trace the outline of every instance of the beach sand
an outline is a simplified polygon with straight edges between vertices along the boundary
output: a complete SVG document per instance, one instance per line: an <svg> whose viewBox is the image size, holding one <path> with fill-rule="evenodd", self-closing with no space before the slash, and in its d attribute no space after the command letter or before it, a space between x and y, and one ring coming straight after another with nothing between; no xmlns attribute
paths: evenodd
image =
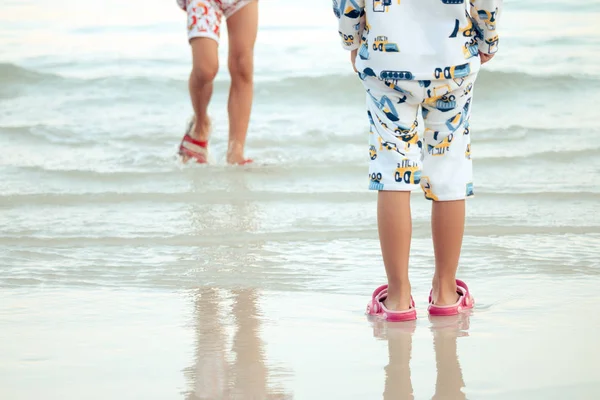
<svg viewBox="0 0 600 400"><path fill-rule="evenodd" d="M210 144L216 163L208 167L181 164L175 154L191 111L187 89L190 61L185 15L172 0L148 0L144 2L56 0L48 7L32 0L0 1L0 400L131 399L453 399L600 400L600 312L600 140L594 100L600 88L598 27L600 1L506 1L500 54L481 71L476 87L471 125L476 197L468 202L467 224L459 276L469 284L477 303L472 313L459 318L430 321L425 310L434 266L430 230L430 205L419 192L413 198L414 235L410 272L419 318L415 324L390 324L368 320L363 311L373 290L385 281L376 228L376 194L368 192L368 124L364 109L364 93L340 45L330 1L261 1L261 25L256 52L256 97L249 134L248 156L258 161L253 167L225 167L228 78L225 67L218 74L211 110L215 128ZM227 44L220 48L221 66L226 66Z"/></svg>
<svg viewBox="0 0 600 400"><path fill-rule="evenodd" d="M363 316L364 296L351 295L209 288L175 291L104 289L36 289L3 291L0 297L2 336L0 383L2 399L103 399L112 398L135 399L334 399L595 399L600 391L600 373L596 366L600 353L596 332L600 327L600 317L593 310L598 301L582 293L597 287L598 280L578 279L576 292L552 279L526 276L519 280L473 280L479 294L475 311L457 317L427 318L424 301L418 301L419 320L414 323L388 323Z"/></svg>

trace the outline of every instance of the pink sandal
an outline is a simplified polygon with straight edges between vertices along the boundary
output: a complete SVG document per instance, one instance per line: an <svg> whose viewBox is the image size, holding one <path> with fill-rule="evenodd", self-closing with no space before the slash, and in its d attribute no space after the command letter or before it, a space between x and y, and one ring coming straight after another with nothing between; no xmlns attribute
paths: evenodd
<svg viewBox="0 0 600 400"><path fill-rule="evenodd" d="M184 162L186 162L190 159L194 159L198 163L203 164L208 163L208 141L200 141L193 138L190 134L192 129L194 125L194 119L192 119L189 124L186 132L181 142L179 149L179 155L184 158Z"/></svg>
<svg viewBox="0 0 600 400"><path fill-rule="evenodd" d="M388 310L383 301L387 298L387 291L388 285L383 285L375 290L370 301L367 305L366 313L369 315L377 316L391 322L398 322L413 321L417 319L417 315L414 301L411 296L411 306L408 310L400 311Z"/></svg>
<svg viewBox="0 0 600 400"><path fill-rule="evenodd" d="M428 311L431 316L448 316L457 315L463 311L472 309L474 305L474 299L469 290L467 285L463 281L456 279L457 293L459 294L459 298L455 304L446 306L439 306L432 303L432 293L430 291Z"/></svg>

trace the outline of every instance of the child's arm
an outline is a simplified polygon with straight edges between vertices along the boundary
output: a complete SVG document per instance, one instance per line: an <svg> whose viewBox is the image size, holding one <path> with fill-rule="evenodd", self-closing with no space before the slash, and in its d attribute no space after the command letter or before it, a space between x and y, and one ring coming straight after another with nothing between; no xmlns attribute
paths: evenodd
<svg viewBox="0 0 600 400"><path fill-rule="evenodd" d="M496 29L498 20L501 14L503 0L471 0L471 14L477 25L480 34L478 38L479 48L480 52L486 54L493 54L497 52L499 39Z"/></svg>
<svg viewBox="0 0 600 400"><path fill-rule="evenodd" d="M333 0L333 7L334 13L339 20L338 32L342 40L342 46L348 50L355 50L359 48L365 24L365 14L364 10L365 2L364 0Z"/></svg>

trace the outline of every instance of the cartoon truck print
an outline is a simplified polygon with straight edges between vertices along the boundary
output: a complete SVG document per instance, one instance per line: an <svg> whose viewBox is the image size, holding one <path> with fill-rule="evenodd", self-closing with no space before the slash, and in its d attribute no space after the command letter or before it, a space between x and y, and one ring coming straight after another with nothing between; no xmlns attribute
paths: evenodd
<svg viewBox="0 0 600 400"><path fill-rule="evenodd" d="M466 188L466 197L470 197L474 196L474 186L472 182L471 183L467 183Z"/></svg>
<svg viewBox="0 0 600 400"><path fill-rule="evenodd" d="M428 153L433 156L441 156L445 154L450 150L450 146L453 140L454 136L452 133L447 136L440 142L436 145L428 145ZM438 140L439 131L435 131L433 136L434 140Z"/></svg>
<svg viewBox="0 0 600 400"><path fill-rule="evenodd" d="M464 93L465 96L468 96L471 92L473 89L473 83L469 83L466 88L465 88L463 93Z"/></svg>
<svg viewBox="0 0 600 400"><path fill-rule="evenodd" d="M464 125L463 137L464 136L468 136L470 133L470 128L469 123L467 120Z"/></svg>
<svg viewBox="0 0 600 400"><path fill-rule="evenodd" d="M466 149L465 153L465 157L467 160L471 160L471 145L469 144L468 143Z"/></svg>
<svg viewBox="0 0 600 400"><path fill-rule="evenodd" d="M440 79L442 76L446 79L450 79L463 78L468 76L471 72L470 65L469 63L458 65L445 67L444 69L440 68L435 68L434 75L436 79Z"/></svg>
<svg viewBox="0 0 600 400"><path fill-rule="evenodd" d="M450 118L446 121L446 126L451 132L455 132L461 125L464 119L464 115L462 111Z"/></svg>
<svg viewBox="0 0 600 400"><path fill-rule="evenodd" d="M413 80L413 74L408 71L397 71L385 70L380 72L379 78L383 81L396 82L404 80Z"/></svg>
<svg viewBox="0 0 600 400"><path fill-rule="evenodd" d="M493 31L496 29L496 19L498 11L498 8L496 8L495 11L479 10L477 10L477 14L480 20L482 20L488 30Z"/></svg>
<svg viewBox="0 0 600 400"><path fill-rule="evenodd" d="M460 27L460 20L458 19L455 20L455 25L454 29L448 38L456 38L460 34L465 37L470 37L475 36L477 32L474 27L473 21L470 15L467 12L466 15L467 25L463 27Z"/></svg>
<svg viewBox="0 0 600 400"><path fill-rule="evenodd" d="M419 142L420 142L418 133L413 133L413 134L398 136L399 139L403 141L406 145L408 147L412 145L419 144Z"/></svg>
<svg viewBox="0 0 600 400"><path fill-rule="evenodd" d="M428 97L425 101L425 104L430 107L436 109L440 111L445 112L455 109L457 105L455 96L450 93L453 89L447 84L442 86L436 87L427 90Z"/></svg>
<svg viewBox="0 0 600 400"><path fill-rule="evenodd" d="M426 199L434 201L438 201L438 197L432 193L432 187L430 181L428 177L421 177L421 187L424 193Z"/></svg>
<svg viewBox="0 0 600 400"><path fill-rule="evenodd" d="M359 78L364 81L367 77L371 76L372 77L376 77L376 75L374 71L370 68L366 67L362 72L359 72Z"/></svg>
<svg viewBox="0 0 600 400"><path fill-rule="evenodd" d="M413 136L411 135L417 132L414 132L418 126L418 122L416 119L410 127L409 127L402 125L396 123L395 125L394 132L396 137L401 138L407 136Z"/></svg>
<svg viewBox="0 0 600 400"><path fill-rule="evenodd" d="M478 43L476 38L474 38L470 41L465 43L463 47L463 53L465 58L468 59L472 57L478 56L479 52L478 47Z"/></svg>
<svg viewBox="0 0 600 400"><path fill-rule="evenodd" d="M388 7L390 7L392 3L392 0L373 0L373 11L376 12L383 12L383 13L388 11Z"/></svg>
<svg viewBox="0 0 600 400"><path fill-rule="evenodd" d="M375 146L373 145L371 145L369 149L369 156L371 160L375 160L377 157L377 151Z"/></svg>
<svg viewBox="0 0 600 400"><path fill-rule="evenodd" d="M374 127L375 125L375 123L373 119L372 115L370 111L367 111L367 115L370 123L370 125Z"/></svg>
<svg viewBox="0 0 600 400"><path fill-rule="evenodd" d="M497 35L493 37L485 40L485 42L488 46L488 50L487 53L490 54L497 52L498 48L499 39L498 35Z"/></svg>
<svg viewBox="0 0 600 400"><path fill-rule="evenodd" d="M400 154L404 155L405 154L401 153L394 142L392 142L384 141L379 135L378 139L379 145L379 149L381 152L384 148L389 151L394 151L399 153Z"/></svg>
<svg viewBox="0 0 600 400"><path fill-rule="evenodd" d="M390 43L387 36L377 36L374 41L372 47L374 51L387 52L399 52L399 49L396 43Z"/></svg>
<svg viewBox="0 0 600 400"><path fill-rule="evenodd" d="M338 33L343 40L345 45L347 46L351 46L354 42L354 35L347 35L340 31L338 31Z"/></svg>
<svg viewBox="0 0 600 400"><path fill-rule="evenodd" d="M369 54L368 43L365 41L364 40L360 47L358 54L361 60L368 60L370 56Z"/></svg>
<svg viewBox="0 0 600 400"><path fill-rule="evenodd" d="M340 5L339 10L346 16L353 19L360 18L364 14L364 10L357 4L355 0L340 0ZM350 5L346 6L347 2Z"/></svg>
<svg viewBox="0 0 600 400"><path fill-rule="evenodd" d="M383 190L384 186L381 182L382 178L382 174L379 172L374 172L369 175L370 179L370 184L369 189L372 190Z"/></svg>
<svg viewBox="0 0 600 400"><path fill-rule="evenodd" d="M456 105L456 99L454 95L450 94L445 94L435 100L431 106L436 109L440 111L445 112L455 109ZM425 103L429 103L428 99Z"/></svg>
<svg viewBox="0 0 600 400"><path fill-rule="evenodd" d="M401 88L397 84L392 82L387 81L383 83L391 89L395 91L404 95L404 96L399 98L398 104L404 103L408 99L407 95L413 96L411 92Z"/></svg>
<svg viewBox="0 0 600 400"><path fill-rule="evenodd" d="M459 129L462 124L465 123L465 127L468 127L468 120L467 118L470 106L470 98L465 104L461 112L450 118L446 121L446 125L451 132L454 132Z"/></svg>
<svg viewBox="0 0 600 400"><path fill-rule="evenodd" d="M336 17L336 18L340 19L342 15L340 6L337 0L333 0L333 10Z"/></svg>
<svg viewBox="0 0 600 400"><path fill-rule="evenodd" d="M400 163L397 164L397 168L395 172L395 182L403 182L409 184L419 184L421 180L421 172L417 164L407 159L403 159Z"/></svg>
<svg viewBox="0 0 600 400"><path fill-rule="evenodd" d="M366 91L370 96L377 107L385 114L387 118L394 122L398 121L399 119L398 113L393 103L387 96L383 95L379 100L373 96L370 90Z"/></svg>
<svg viewBox="0 0 600 400"><path fill-rule="evenodd" d="M385 122L384 123L378 115L376 115L379 123L381 127L385 130L389 129L388 128L388 126Z"/></svg>

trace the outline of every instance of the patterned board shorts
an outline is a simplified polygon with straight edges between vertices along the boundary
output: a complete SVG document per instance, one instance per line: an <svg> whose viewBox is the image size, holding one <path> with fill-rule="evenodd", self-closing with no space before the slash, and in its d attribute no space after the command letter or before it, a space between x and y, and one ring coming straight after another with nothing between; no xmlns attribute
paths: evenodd
<svg viewBox="0 0 600 400"><path fill-rule="evenodd" d="M202 37L210 38L219 41L221 24L223 15L227 19L253 0L177 0L180 7L187 11L188 19L188 40L195 38Z"/></svg>
<svg viewBox="0 0 600 400"><path fill-rule="evenodd" d="M381 78L362 75L361 79L367 92L367 113L370 121L369 150L370 163L369 174L371 190L408 191L421 187L427 199L438 201L462 200L473 195L471 148L469 124L472 97L476 74L457 79L427 80L416 81L395 80L394 76ZM422 113L424 129L418 127L418 112Z"/></svg>

